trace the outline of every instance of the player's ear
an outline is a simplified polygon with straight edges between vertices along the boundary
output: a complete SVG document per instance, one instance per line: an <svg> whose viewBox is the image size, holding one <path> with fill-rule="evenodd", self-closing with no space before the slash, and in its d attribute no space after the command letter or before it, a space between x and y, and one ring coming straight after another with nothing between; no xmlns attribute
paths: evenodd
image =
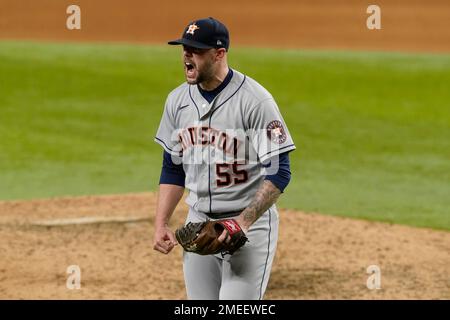
<svg viewBox="0 0 450 320"><path fill-rule="evenodd" d="M219 48L217 49L216 50L216 56L217 60L220 60L224 58L226 51L226 49L224 48Z"/></svg>

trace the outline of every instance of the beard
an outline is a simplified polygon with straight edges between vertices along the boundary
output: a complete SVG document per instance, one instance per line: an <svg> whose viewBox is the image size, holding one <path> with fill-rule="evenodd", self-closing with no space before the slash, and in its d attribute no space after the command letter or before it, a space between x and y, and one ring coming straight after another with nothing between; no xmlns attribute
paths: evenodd
<svg viewBox="0 0 450 320"><path fill-rule="evenodd" d="M205 62L200 69L196 66L194 71L197 75L193 78L186 75L186 80L188 84L194 85L209 81L214 78L214 67L212 62Z"/></svg>

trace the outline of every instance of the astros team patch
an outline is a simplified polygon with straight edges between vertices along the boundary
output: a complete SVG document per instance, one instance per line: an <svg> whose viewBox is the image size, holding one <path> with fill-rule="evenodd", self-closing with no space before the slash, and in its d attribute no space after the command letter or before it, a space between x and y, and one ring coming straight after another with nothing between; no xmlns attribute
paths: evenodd
<svg viewBox="0 0 450 320"><path fill-rule="evenodd" d="M286 141L287 137L286 133L283 126L282 122L278 120L273 120L268 124L267 129L267 135L270 140L275 143L280 144L284 143Z"/></svg>

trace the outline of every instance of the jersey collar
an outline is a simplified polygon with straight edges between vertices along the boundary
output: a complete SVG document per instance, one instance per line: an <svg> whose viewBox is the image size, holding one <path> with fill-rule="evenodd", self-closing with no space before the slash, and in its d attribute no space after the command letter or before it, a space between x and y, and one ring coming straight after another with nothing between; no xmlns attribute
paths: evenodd
<svg viewBox="0 0 450 320"><path fill-rule="evenodd" d="M232 74L230 79L228 83L214 99L209 104L207 101L202 95L198 89L198 85L189 85L189 90L190 96L193 102L197 108L199 112L200 120L206 116L217 108L227 103L230 98L240 89L242 85L245 80L245 76L241 73L235 70L232 70Z"/></svg>

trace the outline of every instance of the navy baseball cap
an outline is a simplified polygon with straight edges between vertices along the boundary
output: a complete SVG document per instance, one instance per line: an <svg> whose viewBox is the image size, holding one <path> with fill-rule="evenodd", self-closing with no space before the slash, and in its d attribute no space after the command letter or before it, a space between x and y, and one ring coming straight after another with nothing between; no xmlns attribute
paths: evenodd
<svg viewBox="0 0 450 320"><path fill-rule="evenodd" d="M195 48L201 49L220 48L225 48L228 52L229 44L229 33L225 25L219 21L211 17L208 18L192 21L184 30L181 38L173 41L169 41L168 44L173 45L184 45Z"/></svg>

